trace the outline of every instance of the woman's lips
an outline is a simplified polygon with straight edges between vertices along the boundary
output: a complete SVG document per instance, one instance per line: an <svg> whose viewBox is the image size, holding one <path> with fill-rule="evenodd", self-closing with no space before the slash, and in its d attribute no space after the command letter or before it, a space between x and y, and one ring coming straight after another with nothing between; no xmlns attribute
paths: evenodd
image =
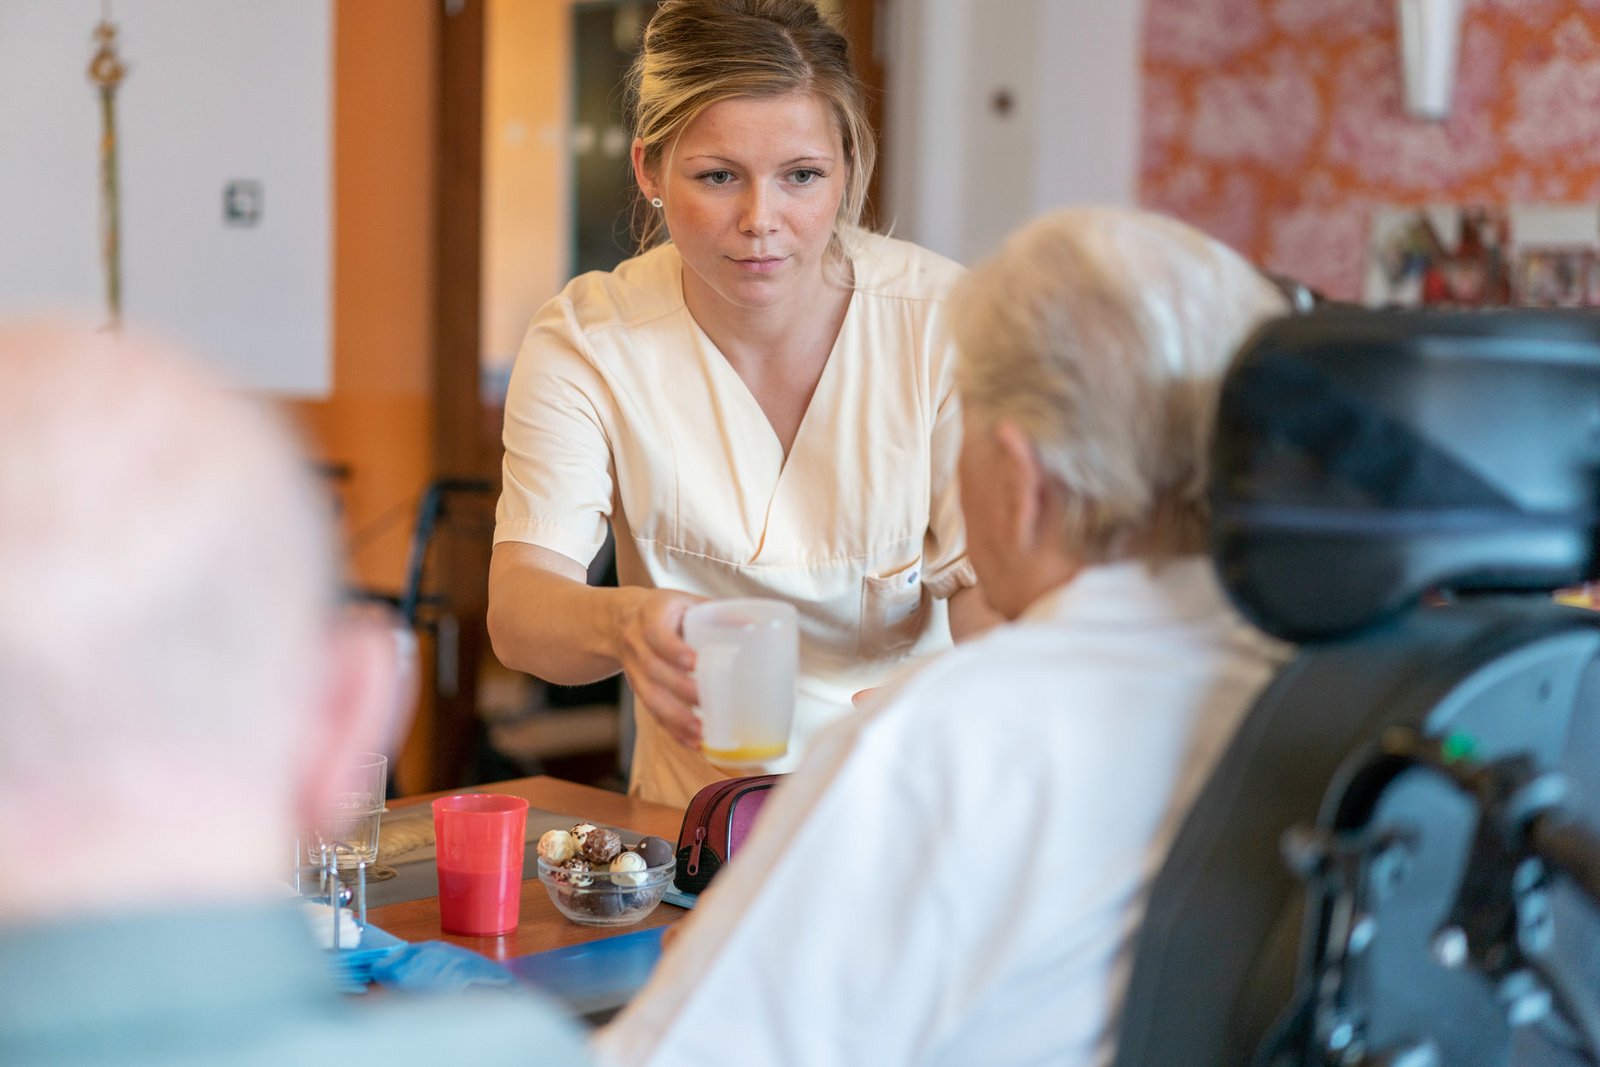
<svg viewBox="0 0 1600 1067"><path fill-rule="evenodd" d="M749 273L758 274L770 273L782 265L785 261L785 257L750 257L734 259L734 264L741 270Z"/></svg>

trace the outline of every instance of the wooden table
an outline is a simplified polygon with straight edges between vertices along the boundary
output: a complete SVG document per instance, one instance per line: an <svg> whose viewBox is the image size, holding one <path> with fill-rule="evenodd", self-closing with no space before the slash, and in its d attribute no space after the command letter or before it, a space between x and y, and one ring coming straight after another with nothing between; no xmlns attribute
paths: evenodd
<svg viewBox="0 0 1600 1067"><path fill-rule="evenodd" d="M618 933L669 924L686 915L685 910L664 902L640 924L626 928L584 926L571 922L557 911L534 872L524 871L519 927L499 937L469 937L442 932L436 896L370 909L369 920L395 936L409 941L442 940L468 947L498 961L608 937ZM392 800L390 808L401 808L457 792L500 792L527 798L533 808L571 815L575 822L584 819L676 841L682 820L680 809L637 800L604 790L542 776Z"/></svg>

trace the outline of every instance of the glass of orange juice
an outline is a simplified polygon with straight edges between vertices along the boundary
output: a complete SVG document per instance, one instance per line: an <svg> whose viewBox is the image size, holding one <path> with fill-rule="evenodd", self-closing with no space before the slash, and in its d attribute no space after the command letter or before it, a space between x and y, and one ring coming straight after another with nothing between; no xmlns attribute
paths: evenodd
<svg viewBox="0 0 1600 1067"><path fill-rule="evenodd" d="M786 602L756 598L709 601L689 609L684 620L685 641L696 651L695 677L699 693L698 713L702 724L702 750L708 761L729 766L747 766L775 759L786 754L793 716L798 655L798 623L796 607Z"/></svg>

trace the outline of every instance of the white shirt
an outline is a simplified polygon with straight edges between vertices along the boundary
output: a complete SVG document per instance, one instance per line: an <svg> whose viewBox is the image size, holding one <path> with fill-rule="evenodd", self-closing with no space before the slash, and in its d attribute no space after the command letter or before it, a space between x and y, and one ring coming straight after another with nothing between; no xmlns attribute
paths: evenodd
<svg viewBox="0 0 1600 1067"><path fill-rule="evenodd" d="M669 243L626 262L613 272L583 274L538 312L516 361L506 407L504 477L494 540L534 543L587 565L602 544L608 519L615 525L620 583L682 590L710 597L771 596L795 603L801 614L800 680L789 758L755 770L788 770L818 729L847 712L854 692L880 683L904 658L949 647L943 599L972 580L954 479L961 424L953 390L953 352L943 325L943 300L961 271L954 263L907 243L856 232L848 243L856 283L838 337L787 457L760 405L683 305L681 257ZM637 795L682 806L703 784L752 769L725 772L673 742L649 714L640 714L633 775Z"/></svg>
<svg viewBox="0 0 1600 1067"><path fill-rule="evenodd" d="M943 655L860 714L829 729L764 809L753 834L696 908L643 991L594 1041L601 1061L615 1065L791 1064L1080 1065L1110 1063L1118 1011L1147 890L1189 805L1248 707L1282 660L1282 649L1246 626L1226 605L1207 561L1187 558L1152 574L1140 563L1093 568L1034 604L1020 621Z"/></svg>

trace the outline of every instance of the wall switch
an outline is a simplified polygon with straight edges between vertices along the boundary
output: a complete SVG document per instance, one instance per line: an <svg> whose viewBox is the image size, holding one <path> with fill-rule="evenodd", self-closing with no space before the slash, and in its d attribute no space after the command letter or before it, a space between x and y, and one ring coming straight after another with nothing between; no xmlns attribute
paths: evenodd
<svg viewBox="0 0 1600 1067"><path fill-rule="evenodd" d="M263 205L263 186L258 179L229 180L225 185L223 195L223 218L226 225L237 227L254 227L260 222Z"/></svg>

